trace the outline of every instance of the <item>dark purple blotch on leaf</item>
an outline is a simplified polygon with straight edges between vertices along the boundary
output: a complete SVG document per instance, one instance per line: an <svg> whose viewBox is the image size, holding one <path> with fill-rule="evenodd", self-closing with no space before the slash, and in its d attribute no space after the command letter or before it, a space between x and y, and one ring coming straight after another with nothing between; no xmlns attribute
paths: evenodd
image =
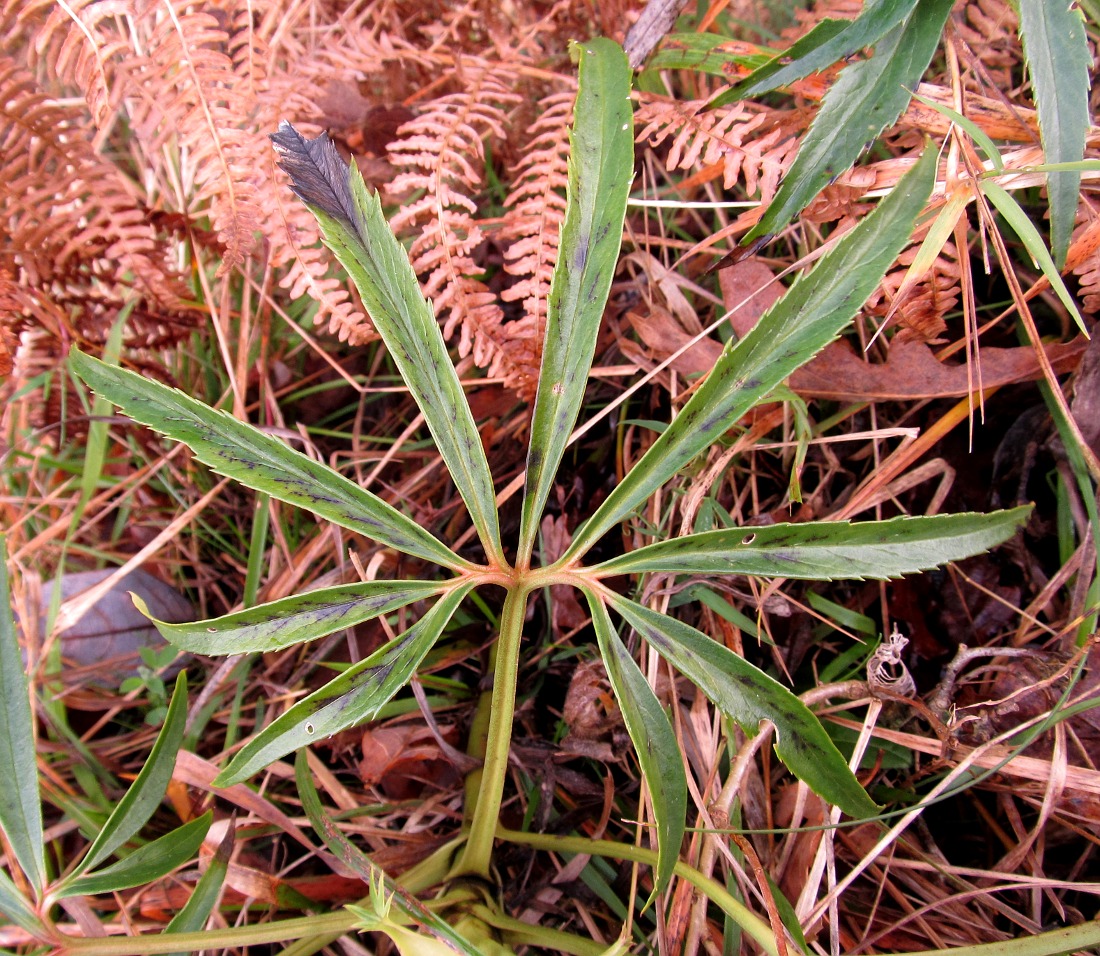
<svg viewBox="0 0 1100 956"><path fill-rule="evenodd" d="M304 203L318 208L357 231L359 219L348 181L349 167L342 159L326 132L314 139L306 138L284 119L280 124L277 132L269 136L279 157L278 165L291 177L293 191Z"/></svg>

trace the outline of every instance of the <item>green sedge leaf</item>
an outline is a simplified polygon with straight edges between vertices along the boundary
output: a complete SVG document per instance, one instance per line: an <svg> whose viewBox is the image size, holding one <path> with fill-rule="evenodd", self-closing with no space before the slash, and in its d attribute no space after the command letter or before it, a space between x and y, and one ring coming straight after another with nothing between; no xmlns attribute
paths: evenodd
<svg viewBox="0 0 1100 956"><path fill-rule="evenodd" d="M786 50L776 56L715 101L711 106L717 106L774 90L824 69L845 58L875 44L889 31L902 25L918 0L866 0L858 17L853 20L824 19Z"/></svg>
<svg viewBox="0 0 1100 956"><path fill-rule="evenodd" d="M1083 13L1076 4L1059 0L1018 0L1019 29L1024 55L1035 96L1041 137L1046 163L1077 162L1083 160L1086 137L1090 124L1089 92L1092 60L1084 27ZM1058 271L1064 266L1079 201L1080 175L1077 171L1059 171L1046 174L1051 221L1051 246Z"/></svg>
<svg viewBox="0 0 1100 956"><path fill-rule="evenodd" d="M387 901L394 902L406 918L423 927L433 936L449 943L455 951L470 956L481 956L481 952L439 916L434 913L385 874L384 870L351 842L322 806L304 749L298 751L295 761L295 776L302 807L315 830L333 855L364 880L374 893L376 889L383 891Z"/></svg>
<svg viewBox="0 0 1100 956"><path fill-rule="evenodd" d="M873 817L879 809L864 790L815 715L788 689L722 645L691 626L618 595L611 596L611 605L666 661L691 680L725 714L749 734L756 734L761 720L770 720L776 727L776 752L785 765L817 794L855 818Z"/></svg>
<svg viewBox="0 0 1100 956"><path fill-rule="evenodd" d="M672 539L635 550L589 569L595 575L656 572L695 574L735 574L813 580L858 579L884 579L924 570L985 551L1009 539L1027 521L1031 505L987 514L970 513L896 518L883 521L781 524L706 532Z"/></svg>
<svg viewBox="0 0 1100 956"><path fill-rule="evenodd" d="M605 668L639 760L639 764L650 793L657 835L658 862L654 876L653 898L667 888L679 855L686 825L687 799L687 780L676 736L660 703L645 677L616 634L603 601L588 589L584 589Z"/></svg>
<svg viewBox="0 0 1100 956"><path fill-rule="evenodd" d="M967 133L991 163L994 171L1002 171L1004 167L1003 159L993 140L972 120L955 110L934 100L914 92L913 97L925 105L944 116Z"/></svg>
<svg viewBox="0 0 1100 956"><path fill-rule="evenodd" d="M1000 213L1018 237L1050 283L1052 288L1084 334L1088 334L1087 328L1074 300L1063 280L1035 225L1010 193L997 184L989 180L982 180L980 187L983 193Z"/></svg>
<svg viewBox="0 0 1100 956"><path fill-rule="evenodd" d="M406 684L436 641L461 601L475 585L468 583L454 588L446 594L412 627L365 659L353 665L320 689L294 705L248 742L214 780L216 786L225 787L245 779L289 753L372 718L383 705Z"/></svg>
<svg viewBox="0 0 1100 956"><path fill-rule="evenodd" d="M727 49L727 46L736 47L728 36L706 33L676 33L665 36L657 52L646 62L646 71L689 69L727 79L734 68L758 69L773 58L767 53L746 54L739 49ZM830 21L843 25L847 21Z"/></svg>
<svg viewBox="0 0 1100 956"><path fill-rule="evenodd" d="M499 564L503 562L494 486L480 435L431 306L426 302L407 254L394 235L384 215L377 194L369 193L356 163L344 164L326 133L310 141L284 120L271 138L279 157L279 165L291 176L293 189L317 217L325 242L352 278L372 320L423 415L437 447L468 509L486 553Z"/></svg>
<svg viewBox="0 0 1100 956"><path fill-rule="evenodd" d="M520 564L530 559L542 514L582 402L595 347L596 339L617 261L633 169L633 127L630 97L631 73L623 50L610 40L599 38L573 46L580 58L578 89L571 140L566 212L556 264L551 279L539 382L532 418L519 543Z"/></svg>
<svg viewBox="0 0 1100 956"><path fill-rule="evenodd" d="M836 337L875 288L906 243L914 223L931 192L937 165L934 150L928 150L874 211L843 236L812 272L802 275L744 338L724 350L716 365L676 417L586 523L577 530L562 562L579 557L607 532L769 394L794 370L806 362Z"/></svg>
<svg viewBox="0 0 1100 956"><path fill-rule="evenodd" d="M12 610L8 577L6 537L0 533L0 777L4 782L0 787L0 824L16 862L36 890L44 889L47 881L35 738L30 696Z"/></svg>
<svg viewBox="0 0 1100 956"><path fill-rule="evenodd" d="M98 394L107 398L131 418L191 447L196 457L221 474L272 497L306 510L394 549L451 568L467 567L467 563L406 515L338 473L246 423L195 400L180 391L122 369L109 366L74 349L69 355L72 370Z"/></svg>
<svg viewBox="0 0 1100 956"><path fill-rule="evenodd" d="M167 623L153 618L144 602L138 595L130 595L138 609L154 623L162 636L177 647L195 653L214 656L278 650L300 643L308 642L388 613L445 590L447 585L428 581L387 581L365 582L315 590L201 622Z"/></svg>
<svg viewBox="0 0 1100 956"><path fill-rule="evenodd" d="M112 892L154 882L195 857L213 819L212 810L142 847L113 865L65 883L54 895L58 899Z"/></svg>
<svg viewBox="0 0 1100 956"><path fill-rule="evenodd" d="M910 102L910 90L917 86L937 47L942 30L953 4L952 0L919 0L907 19L876 42L874 56L845 67L822 101L821 107L777 193L759 222L741 241L746 246L759 237L772 235L787 225L831 180L848 169L860 154L882 131L895 122Z"/></svg>
<svg viewBox="0 0 1100 956"><path fill-rule="evenodd" d="M144 766L122 799L118 802L77 868L65 878L67 882L96 867L140 830L160 805L172 776L178 752L182 744L187 715L187 682L185 672L178 675L172 698L156 741Z"/></svg>

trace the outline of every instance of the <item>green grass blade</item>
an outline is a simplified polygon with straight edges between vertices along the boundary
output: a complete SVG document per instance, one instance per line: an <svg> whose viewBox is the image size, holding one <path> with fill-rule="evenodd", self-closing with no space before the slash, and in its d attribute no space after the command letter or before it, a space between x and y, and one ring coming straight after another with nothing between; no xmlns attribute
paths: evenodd
<svg viewBox="0 0 1100 956"><path fill-rule="evenodd" d="M300 749L295 760L295 776L302 807L315 830L332 853L371 887L381 886L387 895L409 920L427 929L431 935L444 940L458 952L471 956L480 956L479 950L458 933L443 919L434 913L385 874L384 870L349 840L323 808L304 751Z"/></svg>
<svg viewBox="0 0 1100 956"><path fill-rule="evenodd" d="M423 415L437 447L466 505L486 553L498 564L503 563L494 486L479 432L431 307L425 300L406 251L398 242L384 217L378 195L369 193L356 163L344 164L326 134L309 141L284 120L272 138L282 168L291 176L293 189L317 217L325 241L355 283L374 324Z"/></svg>
<svg viewBox="0 0 1100 956"><path fill-rule="evenodd" d="M602 658L617 702L639 759L639 764L650 792L657 837L658 857L652 898L666 889L679 856L684 833L687 808L687 780L676 736L662 707L644 675L615 632L603 601L592 592L585 589Z"/></svg>
<svg viewBox="0 0 1100 956"><path fill-rule="evenodd" d="M969 513L918 517L901 517L883 521L786 524L706 532L669 540L632 551L590 569L594 575L655 572L705 574L736 574L814 580L857 579L884 579L931 568L985 551L1010 538L1026 521L1032 506L984 514Z"/></svg>
<svg viewBox="0 0 1100 956"><path fill-rule="evenodd" d="M144 766L122 799L118 802L81 862L66 878L66 883L97 866L140 830L154 813L164 796L172 776L177 754L181 746L187 717L187 687L186 674L181 672L177 678L175 689L161 730Z"/></svg>
<svg viewBox="0 0 1100 956"><path fill-rule="evenodd" d="M364 660L356 663L323 687L291 707L245 745L213 782L224 787L245 779L286 754L372 718L385 703L405 685L436 641L461 601L474 585L469 583L454 588L440 599L415 625Z"/></svg>
<svg viewBox="0 0 1100 956"><path fill-rule="evenodd" d="M543 510L582 402L599 328L621 244L626 205L633 173L633 128L630 95L631 73L620 46L604 38L573 46L580 56L579 81L571 143L566 212L556 264L551 282L539 384L533 413L520 532L519 561L522 566L530 558Z"/></svg>
<svg viewBox="0 0 1100 956"><path fill-rule="evenodd" d="M878 42L887 32L900 26L919 0L866 0L859 16L854 20L823 20L786 50L752 73L734 88L721 96L713 105L717 106L774 90L823 69Z"/></svg>
<svg viewBox="0 0 1100 956"><path fill-rule="evenodd" d="M748 54L728 51L723 48L731 42L728 36L706 33L675 33L665 37L659 49L646 63L646 72L676 69L688 69L728 79L732 68L744 67L751 70L759 68L773 58L765 53Z"/></svg>
<svg viewBox="0 0 1100 956"><path fill-rule="evenodd" d="M212 810L207 813L175 829L142 847L118 862L100 871L88 874L65 884L54 896L58 899L112 892L154 882L193 858L197 852L213 819Z"/></svg>
<svg viewBox="0 0 1100 956"><path fill-rule="evenodd" d="M696 684L713 703L748 734L756 734L761 720L768 719L776 725L776 752L787 767L818 794L855 818L873 817L879 811L813 713L794 694L763 672L693 627L616 594L611 599L614 608L664 659Z"/></svg>
<svg viewBox="0 0 1100 956"><path fill-rule="evenodd" d="M0 781L0 824L16 861L35 890L44 889L47 879L36 751L30 696L12 610L8 577L6 537L0 533L0 670Z"/></svg>
<svg viewBox="0 0 1100 956"><path fill-rule="evenodd" d="M1052 288L1075 321L1083 333L1088 334L1088 330L1073 298L1063 280L1035 225L1010 193L989 179L981 182L982 192L1000 213L1018 237L1050 283Z"/></svg>
<svg viewBox="0 0 1100 956"><path fill-rule="evenodd" d="M935 52L945 22L953 5L952 0L920 0L905 22L881 38L872 57L846 67L823 99L821 107L777 193L761 219L743 239L744 244L779 231L807 205L829 181L849 168L868 145L901 115Z"/></svg>
<svg viewBox="0 0 1100 956"><path fill-rule="evenodd" d="M162 636L177 647L194 653L217 656L254 652L267 652L314 640L340 630L375 618L442 591L447 585L429 581L371 581L322 589L260 605L217 618L198 622L166 623L151 617L143 600L132 594L135 606L153 621Z"/></svg>
<svg viewBox="0 0 1100 956"><path fill-rule="evenodd" d="M1019 33L1034 92L1046 163L1076 162L1083 159L1086 135L1090 124L1089 97L1091 59L1081 11L1072 3L1061 0L1018 0ZM1060 270L1065 262L1079 200L1080 174L1072 171L1047 173L1048 198L1051 218L1051 246L1054 260Z"/></svg>
<svg viewBox="0 0 1100 956"><path fill-rule="evenodd" d="M955 110L943 104L914 92L913 97L926 106L941 114L966 132L985 155L992 165L995 172L1003 171L1004 167L1003 159L997 147L991 138L972 120Z"/></svg>
<svg viewBox="0 0 1100 956"><path fill-rule="evenodd" d="M562 560L567 561L580 555L714 441L793 372L835 338L870 295L909 238L912 226L931 192L937 163L934 150L928 150L876 209L840 240L811 273L801 276L740 342L727 347L709 375L678 415L584 525L580 527Z"/></svg>
<svg viewBox="0 0 1100 956"><path fill-rule="evenodd" d="M163 933L172 934L201 931L205 926L218 901L227 872L234 844L234 829L230 826L210 861L187 901L166 926ZM170 956L187 956L185 951Z"/></svg>
<svg viewBox="0 0 1100 956"><path fill-rule="evenodd" d="M406 515L336 472L244 422L193 399L182 392L123 369L111 367L74 349L70 354L70 366L83 381L136 420L177 441L187 444L199 459L218 472L281 501L307 509L317 515L402 552L452 568L467 567L466 563Z"/></svg>

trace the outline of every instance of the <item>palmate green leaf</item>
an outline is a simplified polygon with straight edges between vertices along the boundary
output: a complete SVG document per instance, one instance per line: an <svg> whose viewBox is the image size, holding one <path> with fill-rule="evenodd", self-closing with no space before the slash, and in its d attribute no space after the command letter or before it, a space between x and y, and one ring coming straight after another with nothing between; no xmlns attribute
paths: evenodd
<svg viewBox="0 0 1100 956"><path fill-rule="evenodd" d="M676 736L660 703L645 677L616 634L603 601L590 589L583 589L591 611L593 623L605 668L629 734L636 750L643 775L650 792L658 845L658 863L654 877L654 896L665 891L678 858L684 833L687 808L687 780Z"/></svg>
<svg viewBox="0 0 1100 956"><path fill-rule="evenodd" d="M152 620L163 637L177 647L195 653L214 656L256 652L267 652L314 640L339 630L365 622L446 590L448 584L428 581L386 581L365 582L315 590L200 622L166 623L153 618L138 595L130 595L138 609Z"/></svg>
<svg viewBox="0 0 1100 956"><path fill-rule="evenodd" d="M118 802L79 865L64 879L67 883L100 864L141 829L160 805L172 776L178 752L182 744L187 715L187 682L185 673L181 672L177 678L174 692L157 739L144 766L122 799Z"/></svg>
<svg viewBox="0 0 1100 956"><path fill-rule="evenodd" d="M180 391L122 369L107 365L74 349L70 354L70 366L76 374L98 394L107 398L131 418L189 446L197 457L217 472L279 500L309 510L320 517L407 554L455 569L469 566L421 526L378 497L343 476L250 425L195 400Z"/></svg>
<svg viewBox="0 0 1100 956"><path fill-rule="evenodd" d="M315 830L332 853L362 879L371 889L373 895L378 890L385 894L387 901L392 901L409 921L424 927L431 935L444 940L457 952L470 956L481 956L480 951L445 921L387 876L381 867L349 840L322 806L304 750L299 750L295 762L295 776L302 807Z"/></svg>
<svg viewBox="0 0 1100 956"><path fill-rule="evenodd" d="M873 57L848 65L824 97L820 109L774 199L757 224L741 241L747 245L758 237L772 235L787 225L830 181L848 169L864 149L902 114L934 53L954 0L919 0L905 21L877 41Z"/></svg>
<svg viewBox="0 0 1100 956"><path fill-rule="evenodd" d="M6 537L0 533L0 782L0 825L16 861L36 891L44 888L47 881L35 741L29 691L12 610L8 577Z"/></svg>
<svg viewBox="0 0 1100 956"><path fill-rule="evenodd" d="M356 163L344 164L326 133L310 141L284 121L271 139L280 157L279 164L292 177L292 188L316 216L325 241L354 282L371 317L403 379L422 412L435 443L467 507L486 554L498 564L504 564L494 486L480 435L431 307L424 298L406 251L398 242L384 217L378 195L369 193Z"/></svg>
<svg viewBox="0 0 1100 956"><path fill-rule="evenodd" d="M474 588L474 583L465 583L450 590L413 626L364 660L354 664L327 684L294 705L248 742L214 780L215 786L226 787L245 779L286 754L367 720L408 682L417 667L434 644L462 600Z"/></svg>
<svg viewBox="0 0 1100 956"><path fill-rule="evenodd" d="M532 418L518 552L520 566L529 561L544 508L584 396L598 332L621 244L623 223L633 170L633 128L630 98L631 73L623 50L610 40L599 38L572 47L580 57L578 89L571 140L566 212L548 297L546 327L538 388Z"/></svg>
<svg viewBox="0 0 1100 956"><path fill-rule="evenodd" d="M1046 163L1076 162L1083 159L1086 137L1090 124L1089 97L1091 59L1081 10L1073 3L1062 0L1018 0L1019 30L1025 59L1034 92ZM1048 198L1051 220L1051 244L1054 260L1060 270L1064 266L1079 201L1080 173L1073 171L1047 173Z"/></svg>
<svg viewBox="0 0 1100 956"><path fill-rule="evenodd" d="M579 528L561 561L567 562L585 553L599 538L710 445L794 371L832 341L857 312L907 242L913 224L931 192L936 166L935 151L929 149L873 212L839 240L813 271L800 277L739 343L727 347L710 373L678 415L584 525Z"/></svg>
<svg viewBox="0 0 1100 956"><path fill-rule="evenodd" d="M52 895L58 899L112 892L156 881L193 858L197 852L213 819L212 810L183 825L163 836L141 847L127 857L108 867L67 882Z"/></svg>
<svg viewBox="0 0 1100 956"><path fill-rule="evenodd" d="M829 66L876 43L889 31L901 25L919 0L866 0L859 16L853 20L824 19L787 49L773 58L711 104L714 107L777 89Z"/></svg>
<svg viewBox="0 0 1100 956"><path fill-rule="evenodd" d="M879 809L866 793L814 714L789 690L751 664L691 626L616 594L610 597L612 607L671 665L691 680L725 714L749 734L756 734L761 720L768 719L776 726L776 751L783 763L815 792L854 818L873 817Z"/></svg>
<svg viewBox="0 0 1100 956"><path fill-rule="evenodd" d="M787 524L720 530L684 536L640 548L588 569L594 575L658 572L694 574L734 574L814 580L857 579L884 579L931 568L988 550L1011 537L1027 521L1031 505L987 514L970 513L896 518L884 521Z"/></svg>

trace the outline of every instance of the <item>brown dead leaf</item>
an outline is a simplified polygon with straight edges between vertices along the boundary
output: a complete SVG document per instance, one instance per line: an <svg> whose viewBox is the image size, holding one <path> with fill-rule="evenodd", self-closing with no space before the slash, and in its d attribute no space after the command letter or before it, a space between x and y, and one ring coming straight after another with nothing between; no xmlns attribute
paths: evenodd
<svg viewBox="0 0 1100 956"><path fill-rule="evenodd" d="M363 756L358 765L360 777L366 786L375 787L390 799L403 800L418 796L426 786L442 790L458 784L461 777L441 750L430 729L420 722L366 729L361 742ZM452 727L440 727L445 737L455 736Z"/></svg>
<svg viewBox="0 0 1100 956"><path fill-rule="evenodd" d="M578 600L576 588L566 585L552 585L550 589L551 605L551 620L552 632L555 640L559 640L569 633L587 624L590 616ZM564 516L552 516L548 515L543 518L541 526L544 559L549 565L565 552L571 542L571 536Z"/></svg>

